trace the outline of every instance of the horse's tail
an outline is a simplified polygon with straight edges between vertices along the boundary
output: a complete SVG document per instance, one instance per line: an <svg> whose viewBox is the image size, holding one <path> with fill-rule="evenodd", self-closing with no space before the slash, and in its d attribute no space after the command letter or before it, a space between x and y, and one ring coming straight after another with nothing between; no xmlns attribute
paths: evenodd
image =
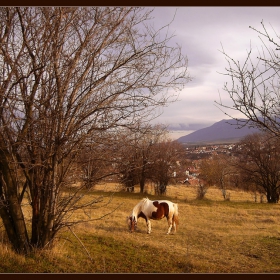
<svg viewBox="0 0 280 280"><path fill-rule="evenodd" d="M174 221L176 226L176 230L178 229L179 221L178 205L177 203L174 203L174 208L173 221Z"/></svg>

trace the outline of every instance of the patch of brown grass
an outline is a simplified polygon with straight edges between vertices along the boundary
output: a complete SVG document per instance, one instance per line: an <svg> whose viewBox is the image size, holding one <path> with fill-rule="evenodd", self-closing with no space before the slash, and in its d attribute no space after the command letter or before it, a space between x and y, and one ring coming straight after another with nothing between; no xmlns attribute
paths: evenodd
<svg viewBox="0 0 280 280"><path fill-rule="evenodd" d="M0 264L0 272L44 272L115 273L239 273L280 273L280 257L279 253L280 245L280 208L279 204L255 203L252 194L240 191L230 190L230 201L224 201L220 190L213 188L209 188L204 200L196 200L195 188L191 186L176 185L168 187L167 196L161 197L179 203L179 217L180 221L178 233L171 235L166 235L167 224L166 219L158 221L152 221L152 232L149 236L146 232L146 225L144 219L139 219L137 232L131 234L127 229L126 218L141 198L147 196L151 199L160 199L153 195L152 191L139 195L137 187L134 194L122 191L113 184L105 185L97 186L90 196L104 195L104 206L106 201L106 195L110 195L115 192L113 199L109 205L93 210L91 214L95 221L75 226L72 233L68 231L62 232L58 237L55 247L48 251L38 252L32 256L21 257L11 253L9 248L5 248L2 242L0 255L5 261ZM82 211L75 215L78 219L87 218ZM99 218L110 211L114 211L110 215ZM14 261L8 261L10 253ZM75 237L73 233L78 236L79 240Z"/></svg>

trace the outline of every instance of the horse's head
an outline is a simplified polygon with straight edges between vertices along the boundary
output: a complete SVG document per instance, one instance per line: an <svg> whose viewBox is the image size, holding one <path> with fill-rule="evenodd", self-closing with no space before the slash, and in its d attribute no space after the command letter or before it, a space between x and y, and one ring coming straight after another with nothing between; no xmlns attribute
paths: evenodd
<svg viewBox="0 0 280 280"><path fill-rule="evenodd" d="M135 231L137 228L137 222L134 216L132 219L132 216L130 216L128 217L127 218L128 227L131 232L131 233Z"/></svg>

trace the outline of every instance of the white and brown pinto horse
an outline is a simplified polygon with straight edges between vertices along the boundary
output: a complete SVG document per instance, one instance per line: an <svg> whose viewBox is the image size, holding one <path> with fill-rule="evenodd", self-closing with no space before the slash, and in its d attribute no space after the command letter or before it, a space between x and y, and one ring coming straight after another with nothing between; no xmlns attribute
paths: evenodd
<svg viewBox="0 0 280 280"><path fill-rule="evenodd" d="M151 232L151 224L150 219L159 220L165 217L167 218L168 225L168 229L167 234L169 234L173 228L174 233L176 232L176 228L179 224L178 213L178 204L172 202L167 200L160 200L152 201L147 198L143 198L133 209L131 215L127 217L128 226L130 231L132 232L137 229L137 221L140 217L146 220L147 229L147 233L150 234Z"/></svg>

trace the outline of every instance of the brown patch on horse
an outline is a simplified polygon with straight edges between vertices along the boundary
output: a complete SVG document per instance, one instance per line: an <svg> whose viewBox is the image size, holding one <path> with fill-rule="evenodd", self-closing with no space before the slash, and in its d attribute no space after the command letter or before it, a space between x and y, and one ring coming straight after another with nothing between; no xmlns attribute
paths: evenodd
<svg viewBox="0 0 280 280"><path fill-rule="evenodd" d="M145 219L147 223L147 219L143 212L141 211L138 215L137 219L138 218L141 217Z"/></svg>
<svg viewBox="0 0 280 280"><path fill-rule="evenodd" d="M153 205L158 208L159 206L159 202L157 201L153 201Z"/></svg>
<svg viewBox="0 0 280 280"><path fill-rule="evenodd" d="M161 219L168 216L169 212L169 208L168 204L164 202L160 203L158 201L154 201L153 204L157 209L157 211L153 212L152 213L152 218L155 219Z"/></svg>

